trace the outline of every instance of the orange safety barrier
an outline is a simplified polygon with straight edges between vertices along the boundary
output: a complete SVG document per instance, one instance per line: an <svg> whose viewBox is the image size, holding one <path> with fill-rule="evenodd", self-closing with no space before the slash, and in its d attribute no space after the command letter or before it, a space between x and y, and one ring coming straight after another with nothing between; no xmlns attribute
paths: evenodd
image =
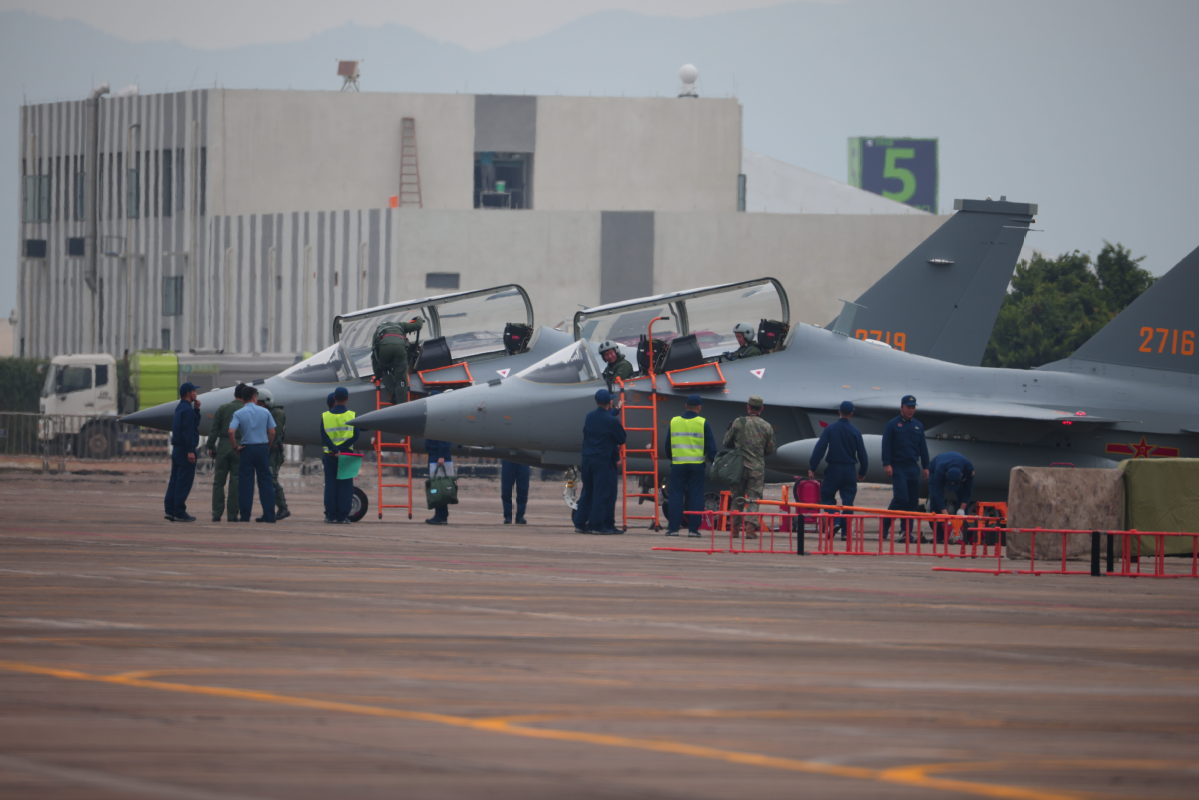
<svg viewBox="0 0 1199 800"><path fill-rule="evenodd" d="M1111 531L1029 528L1002 528L1003 533L1024 533L1030 536L1028 570L1004 569L1000 555L995 569L967 569L951 567L935 567L936 571L978 572L988 574L1079 575L1123 577L1182 578L1199 578L1199 533L1126 530ZM1080 536L1090 537L1090 569L1071 569L1068 564L1069 538ZM1059 537L1060 543L1060 559L1054 559L1055 568L1038 567L1036 553L1037 536ZM1166 537L1184 537L1192 539L1190 557L1167 556L1164 551ZM1142 543L1146 536L1154 540L1154 553L1142 553Z"/></svg>

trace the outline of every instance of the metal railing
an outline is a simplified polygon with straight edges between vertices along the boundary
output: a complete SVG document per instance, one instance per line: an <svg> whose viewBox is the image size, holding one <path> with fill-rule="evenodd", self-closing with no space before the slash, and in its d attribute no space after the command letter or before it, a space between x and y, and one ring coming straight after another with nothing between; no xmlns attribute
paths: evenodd
<svg viewBox="0 0 1199 800"><path fill-rule="evenodd" d="M43 469L64 468L66 460L110 461L161 460L169 451L169 432L149 429L123 423L110 416L68 415L48 415L24 412L0 412L0 456L34 458L41 458Z"/></svg>

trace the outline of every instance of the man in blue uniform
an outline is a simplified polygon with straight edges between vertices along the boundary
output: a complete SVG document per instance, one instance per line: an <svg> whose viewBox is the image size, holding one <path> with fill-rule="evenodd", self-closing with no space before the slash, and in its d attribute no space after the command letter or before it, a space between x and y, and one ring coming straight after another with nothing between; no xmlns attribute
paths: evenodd
<svg viewBox="0 0 1199 800"><path fill-rule="evenodd" d="M854 411L853 402L846 400L839 405L839 419L823 430L811 457L809 465L809 478L815 478L815 473L826 452L828 465L821 486L821 505L832 505L839 491L842 506L854 506L858 481L864 478L868 468L868 458L861 434L851 421ZM846 539L846 524L844 520L836 520L835 529L840 532L842 539ZM853 510L841 512L852 514Z"/></svg>
<svg viewBox="0 0 1199 800"><path fill-rule="evenodd" d="M323 446L322 464L324 469L325 487L326 522L337 524L349 523L353 492L353 479L338 479L338 454L342 452L353 452L353 447L361 430L350 425L356 414L347 408L349 394L347 388L338 386L332 394L332 404L329 410L322 413L322 427L321 434Z"/></svg>
<svg viewBox="0 0 1199 800"><path fill-rule="evenodd" d="M971 501L974 472L973 464L961 454L953 451L940 454L931 461L929 471L929 512L953 514L966 507ZM939 524L937 540L943 540L944 526Z"/></svg>
<svg viewBox="0 0 1199 800"><path fill-rule="evenodd" d="M583 484L577 507L571 516L577 533L616 534L625 532L615 527L614 511L617 489L617 466L619 462L620 446L626 442L626 433L619 419L619 409L612 408L612 394L606 389L598 389L595 394L596 409L587 414L583 428L580 476Z"/></svg>
<svg viewBox="0 0 1199 800"><path fill-rule="evenodd" d="M702 408L702 397L693 393L687 397L684 413L671 419L667 444L667 453L671 460L668 494L669 511L666 535L677 536L684 521L690 536L698 537L704 506L705 464L715 458L717 448L713 432L707 420L698 415Z"/></svg>
<svg viewBox="0 0 1199 800"><path fill-rule="evenodd" d="M913 395L905 395L901 400L900 413L886 424L882 436L882 461L885 472L892 482L893 497L888 510L918 511L920 481L922 476L927 479L930 461L923 424L915 417L917 402ZM884 536L890 533L890 520L884 520L883 528ZM911 531L911 521L905 521L903 527L905 532Z"/></svg>
<svg viewBox="0 0 1199 800"><path fill-rule="evenodd" d="M257 404L258 389L249 385L243 391L244 406L234 413L228 431L229 441L239 453L239 513L241 522L248 522L253 505L255 478L263 513L255 522L274 523L276 506L269 460L269 449L275 434L275 420L267 409ZM237 438L239 429L241 433L240 443Z"/></svg>
<svg viewBox="0 0 1199 800"><path fill-rule="evenodd" d="M193 484L199 443L200 402L196 397L197 387L188 381L179 386L179 401L174 412L171 437L171 470L167 489L164 498L164 518L168 521L190 522L196 519L186 511L186 501Z"/></svg>
<svg viewBox="0 0 1199 800"><path fill-rule="evenodd" d="M503 524L509 524L513 523L513 505L512 496L514 488L516 497L515 512L515 524L526 524L525 514L527 506L531 472L530 466L506 460L501 460L501 498L503 513Z"/></svg>

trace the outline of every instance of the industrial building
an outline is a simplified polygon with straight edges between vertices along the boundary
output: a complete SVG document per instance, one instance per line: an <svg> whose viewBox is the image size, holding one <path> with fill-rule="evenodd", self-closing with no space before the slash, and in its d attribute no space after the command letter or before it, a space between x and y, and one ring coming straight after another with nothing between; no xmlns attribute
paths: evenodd
<svg viewBox="0 0 1199 800"><path fill-rule="evenodd" d="M741 107L736 99L452 95L211 89L152 95L110 96L102 86L88 99L24 106L21 115L21 206L18 322L14 351L25 356L162 348L176 351L311 352L329 343L334 314L386 302L516 281L528 288L540 323L565 321L581 306L752 276L778 276L790 292L793 318L823 324L837 315L839 298L856 296L944 220L825 179L803 182L801 170L743 152Z"/></svg>

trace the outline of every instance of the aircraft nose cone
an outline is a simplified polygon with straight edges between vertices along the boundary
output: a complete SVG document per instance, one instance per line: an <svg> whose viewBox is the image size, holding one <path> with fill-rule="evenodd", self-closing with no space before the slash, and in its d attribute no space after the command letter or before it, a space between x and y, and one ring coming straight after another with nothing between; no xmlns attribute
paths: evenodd
<svg viewBox="0 0 1199 800"><path fill-rule="evenodd" d="M121 417L119 421L146 427L170 431L172 427L174 411L179 402L177 401L159 404Z"/></svg>
<svg viewBox="0 0 1199 800"><path fill-rule="evenodd" d="M356 417L351 423L355 427L378 430L403 436L424 436L427 422L427 402L423 400L416 400L385 408Z"/></svg>

